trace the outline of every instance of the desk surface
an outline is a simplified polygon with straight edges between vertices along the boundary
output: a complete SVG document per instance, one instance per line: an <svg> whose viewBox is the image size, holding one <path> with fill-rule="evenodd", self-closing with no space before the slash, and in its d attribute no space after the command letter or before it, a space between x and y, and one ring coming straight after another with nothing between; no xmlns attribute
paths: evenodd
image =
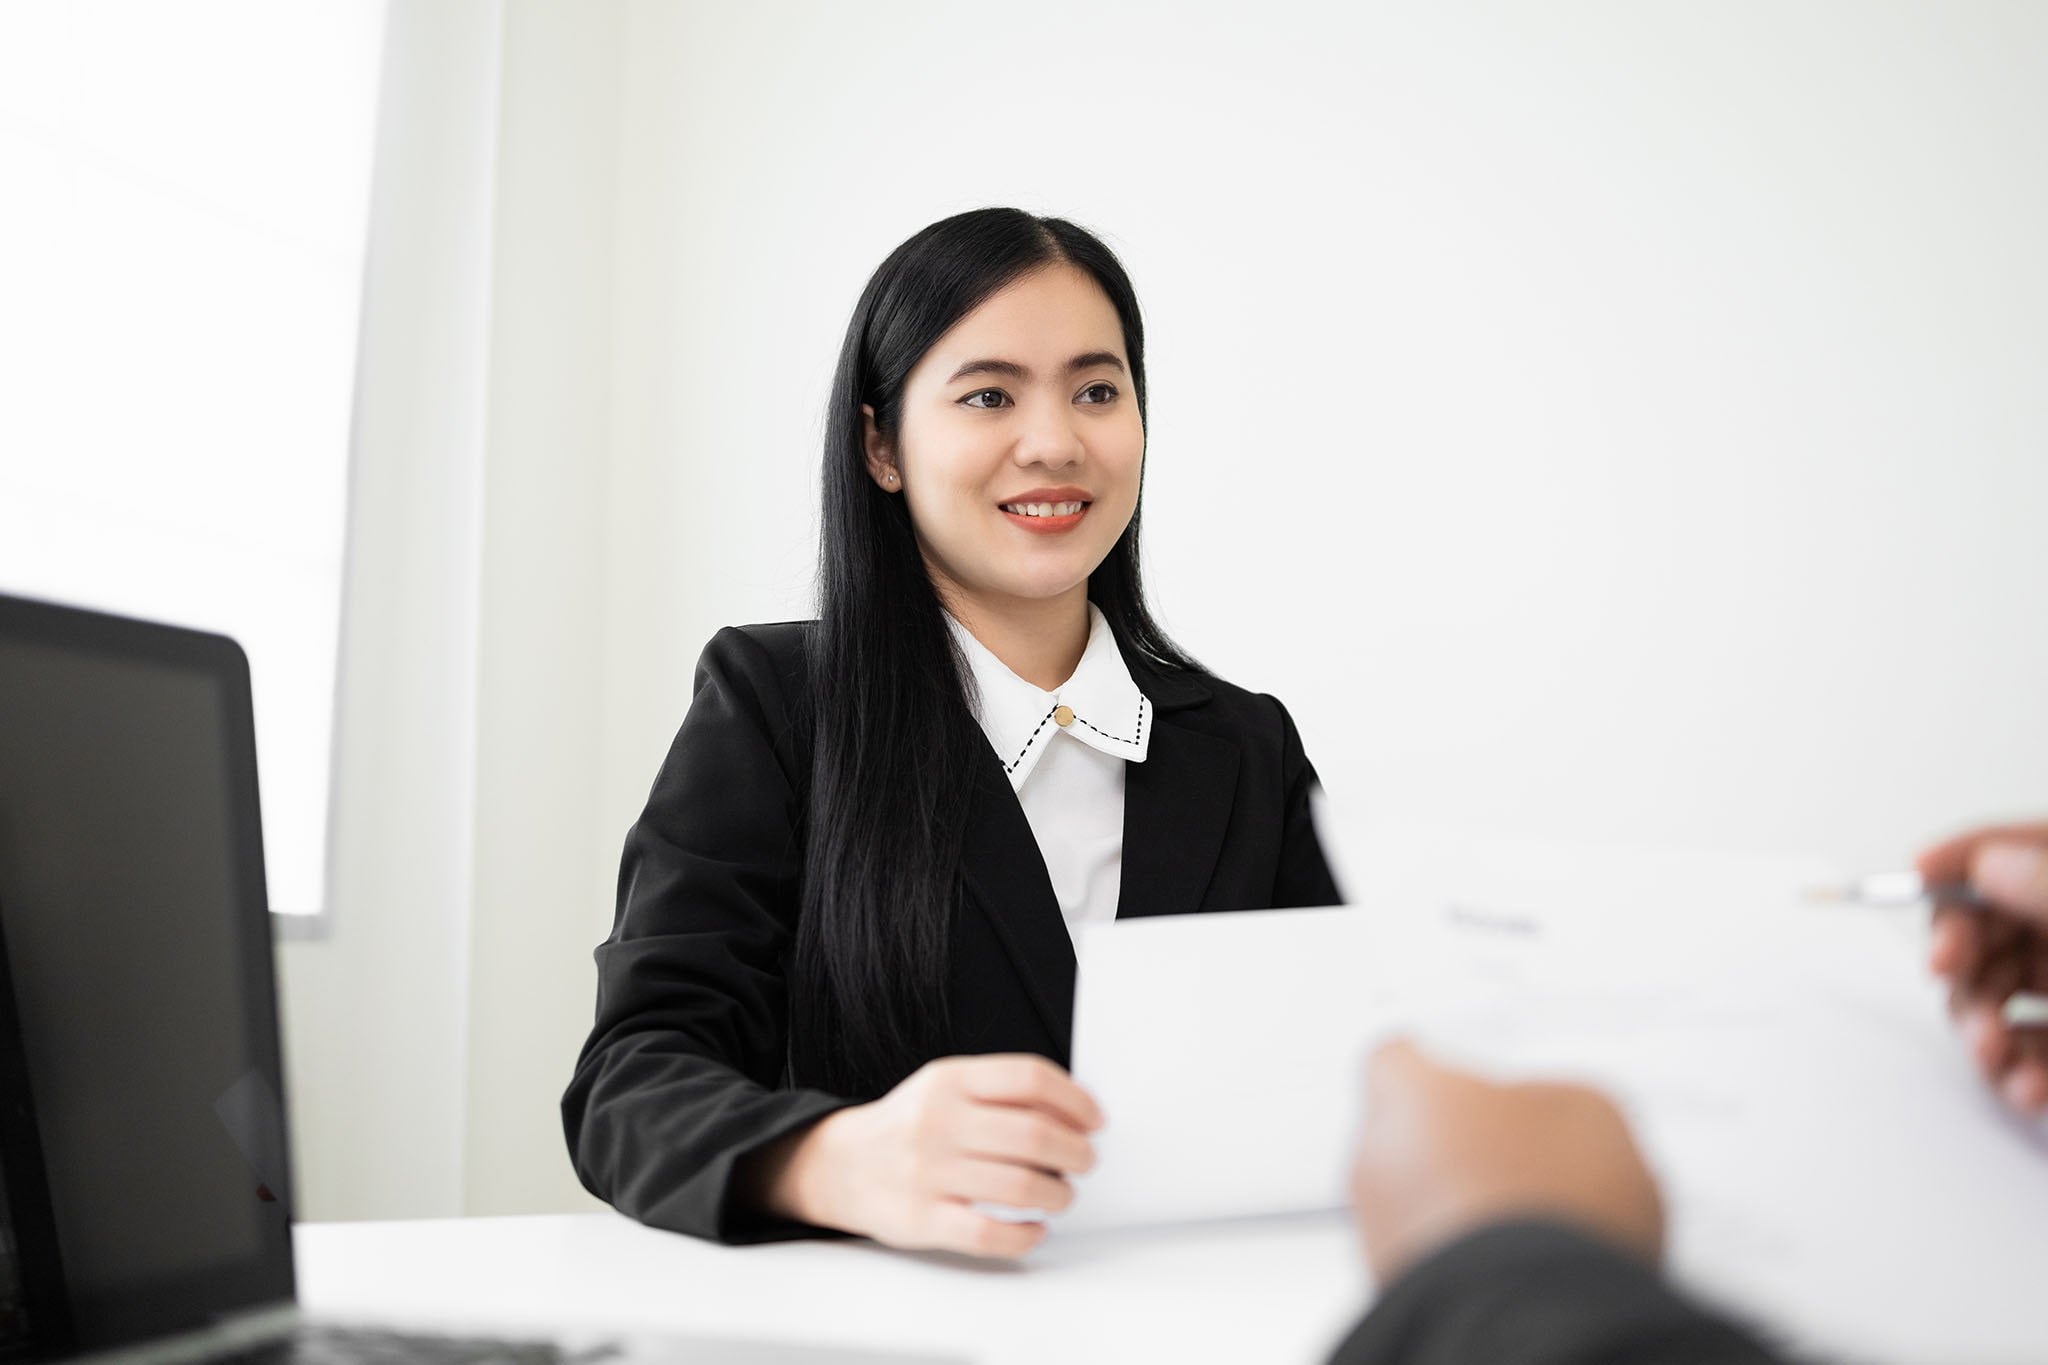
<svg viewBox="0 0 2048 1365"><path fill-rule="evenodd" d="M986 1264L948 1256L896 1252L863 1242L807 1242L731 1249L645 1228L613 1213L585 1215L306 1225L295 1230L300 1302L316 1314L457 1327L536 1328L581 1327L916 1352L992 1364L1134 1360L1320 1362L1361 1310L1369 1289L1347 1219L1337 1213L1054 1238L1020 1264Z"/></svg>

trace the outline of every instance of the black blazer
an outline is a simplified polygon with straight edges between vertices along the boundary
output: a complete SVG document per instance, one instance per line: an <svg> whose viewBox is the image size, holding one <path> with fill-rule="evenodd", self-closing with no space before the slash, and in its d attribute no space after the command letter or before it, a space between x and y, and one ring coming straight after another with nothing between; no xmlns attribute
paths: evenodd
<svg viewBox="0 0 2048 1365"><path fill-rule="evenodd" d="M1733 1319L1693 1302L1672 1288L1652 1266L1579 1229L1544 1218L1512 1220L1476 1230L1427 1257L1384 1289L1378 1301L1334 1352L1329 1365L1609 1365L1786 1365L1786 1359Z"/></svg>
<svg viewBox="0 0 2048 1365"><path fill-rule="evenodd" d="M784 971L799 905L810 746L798 722L809 622L722 629L699 658L693 700L624 851L614 930L597 951L597 1017L561 1106L571 1159L586 1189L651 1225L736 1243L815 1234L818 1230L761 1216L729 1200L736 1165L744 1156L858 1099L785 1085L787 990ZM1154 704L1155 729L1146 760L1127 769L1119 917L1337 903L1340 898L1310 819L1309 796L1317 780L1286 710L1273 698L1144 659L1119 641L1134 678ZM962 873L966 892L950 935L952 1044L942 1055L1023 1051L1068 1064L1075 967L1073 949L1032 831L993 751L985 751L966 825Z"/></svg>

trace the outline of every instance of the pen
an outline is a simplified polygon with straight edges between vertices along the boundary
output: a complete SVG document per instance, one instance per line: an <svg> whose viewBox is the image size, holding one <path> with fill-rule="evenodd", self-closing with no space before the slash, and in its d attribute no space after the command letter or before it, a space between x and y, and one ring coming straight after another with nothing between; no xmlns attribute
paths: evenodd
<svg viewBox="0 0 2048 1365"><path fill-rule="evenodd" d="M1847 904L1877 907L1897 907L1923 904L1966 909L1985 909L1992 904L1965 881L1928 883L1918 873L1907 871L1867 875L1841 884L1810 886L1803 891L1802 899L1810 904Z"/></svg>

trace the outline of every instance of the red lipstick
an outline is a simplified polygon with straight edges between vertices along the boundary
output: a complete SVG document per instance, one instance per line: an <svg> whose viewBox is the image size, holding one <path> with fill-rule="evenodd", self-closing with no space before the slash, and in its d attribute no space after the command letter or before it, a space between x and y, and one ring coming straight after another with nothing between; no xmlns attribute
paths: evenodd
<svg viewBox="0 0 2048 1365"><path fill-rule="evenodd" d="M1020 529L1037 535L1055 535L1074 529L1085 517L1092 498L1086 490L1071 486L1034 488L1004 499L998 504L1007 520ZM1078 510L1062 514L1035 515L1008 510L1013 507L1035 505L1049 508L1061 504L1079 504Z"/></svg>

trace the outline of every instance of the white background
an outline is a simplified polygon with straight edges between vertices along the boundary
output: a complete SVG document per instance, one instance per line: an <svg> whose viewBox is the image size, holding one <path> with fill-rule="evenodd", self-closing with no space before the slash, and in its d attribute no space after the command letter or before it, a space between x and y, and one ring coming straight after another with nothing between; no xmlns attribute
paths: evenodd
<svg viewBox="0 0 2048 1365"><path fill-rule="evenodd" d="M1288 701L1334 800L1394 816L1897 861L1930 832L1983 814L2048 804L2048 264L2048 179L2036 141L2048 118L2048 16L2036 7L1845 5L1438 7L1040 5L996 19L960 6L899 5L633 8L626 45L617 332L615 529L645 564L609 644L623 665L605 790L629 787L671 723L686 656L717 623L803 613L818 410L844 317L865 274L900 237L943 213L993 201L1064 214L1103 230L1126 259L1148 311L1152 400L1146 503L1148 563L1159 609L1179 640L1223 674Z"/></svg>
<svg viewBox="0 0 2048 1365"><path fill-rule="evenodd" d="M1169 630L1223 675L1286 700L1336 804L1374 819L1898 863L1926 836L1983 817L2048 808L2048 203L2048 8L1988 4L1118 5L453 3L393 9L367 289L337 795L334 939L286 946L285 996L303 1211L312 1218L582 1208L553 1109L591 1014L590 949L608 928L619 844L687 702L696 651L720 624L808 615L821 406L844 322L868 273L904 236L954 210L1007 202L1098 228L1126 259L1148 314L1152 413L1146 491L1148 577Z"/></svg>

